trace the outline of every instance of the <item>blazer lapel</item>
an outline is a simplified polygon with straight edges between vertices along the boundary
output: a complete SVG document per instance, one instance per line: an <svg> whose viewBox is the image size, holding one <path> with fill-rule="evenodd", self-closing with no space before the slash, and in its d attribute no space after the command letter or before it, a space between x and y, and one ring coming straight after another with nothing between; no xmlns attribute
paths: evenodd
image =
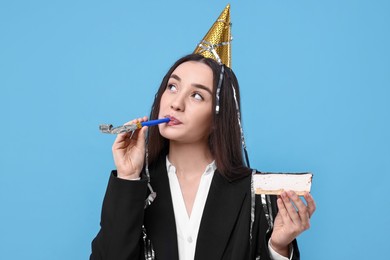
<svg viewBox="0 0 390 260"><path fill-rule="evenodd" d="M206 203L203 214L198 235L196 250L195 259L221 259L226 247L228 244L230 235L233 230L236 220L241 210L242 205L249 189L246 181L240 181L230 182L222 176L216 171L213 178Z"/></svg>
<svg viewBox="0 0 390 260"><path fill-rule="evenodd" d="M160 159L156 168L151 170L151 185L157 196L151 205L145 210L145 224L147 232L150 237L155 250L157 259L168 260L174 260L178 259L178 251L177 236L175 220L171 195L165 162L165 156L164 159Z"/></svg>

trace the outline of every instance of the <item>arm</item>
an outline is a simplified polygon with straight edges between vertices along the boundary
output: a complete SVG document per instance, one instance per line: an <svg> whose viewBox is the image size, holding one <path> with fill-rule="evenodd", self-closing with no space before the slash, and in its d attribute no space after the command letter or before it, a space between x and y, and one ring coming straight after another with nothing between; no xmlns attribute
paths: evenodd
<svg viewBox="0 0 390 260"><path fill-rule="evenodd" d="M144 163L145 149L145 139L147 127L143 128L132 133L118 134L112 148L115 165L117 170L111 174L108 186L103 203L101 219L101 228L98 234L92 243L92 253L89 259L113 259L117 260L124 259L143 259L142 252L142 248L140 244L144 213L144 205L147 192L147 181L143 180L131 181L139 178ZM128 124L135 124L141 122L146 121L147 117L131 120Z"/></svg>
<svg viewBox="0 0 390 260"><path fill-rule="evenodd" d="M101 229L95 238L92 243L92 252L90 259L96 260L97 259L143 259L142 249L140 241L141 237L141 228L143 224L144 208L144 204L147 193L147 180L133 181L124 180L116 177L115 170L111 175L103 203L101 219Z"/></svg>

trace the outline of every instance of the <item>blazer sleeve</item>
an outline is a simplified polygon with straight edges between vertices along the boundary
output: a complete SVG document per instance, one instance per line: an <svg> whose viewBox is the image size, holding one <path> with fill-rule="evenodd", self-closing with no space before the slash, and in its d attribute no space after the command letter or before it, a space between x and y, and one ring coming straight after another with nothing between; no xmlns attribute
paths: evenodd
<svg viewBox="0 0 390 260"><path fill-rule="evenodd" d="M255 221L253 228L254 236L256 245L255 256L260 256L260 259L272 260L269 250L268 246L268 242L272 233L272 229L270 229L263 207L260 196L256 196L256 213L257 221ZM292 260L300 260L300 255L296 238L292 243L293 249L293 253ZM270 195L273 219L276 217L278 210L276 201L277 197L272 195L271 197Z"/></svg>
<svg viewBox="0 0 390 260"><path fill-rule="evenodd" d="M93 260L116 259L116 260L135 259L143 259L143 250L141 242L141 236L144 214L144 205L147 194L147 180L143 179L136 181L130 181L121 179L116 177L116 171L113 171L111 174L105 196L103 202L100 226L100 230L92 242L92 252L89 259Z"/></svg>

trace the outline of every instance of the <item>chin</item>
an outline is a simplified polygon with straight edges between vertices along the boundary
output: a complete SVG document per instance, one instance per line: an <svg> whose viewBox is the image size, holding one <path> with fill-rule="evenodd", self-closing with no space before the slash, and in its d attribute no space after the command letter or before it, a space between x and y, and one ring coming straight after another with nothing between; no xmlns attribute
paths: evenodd
<svg viewBox="0 0 390 260"><path fill-rule="evenodd" d="M180 135L174 134L172 133L160 132L161 136L162 136L167 139L171 141L179 141L183 140L183 137Z"/></svg>

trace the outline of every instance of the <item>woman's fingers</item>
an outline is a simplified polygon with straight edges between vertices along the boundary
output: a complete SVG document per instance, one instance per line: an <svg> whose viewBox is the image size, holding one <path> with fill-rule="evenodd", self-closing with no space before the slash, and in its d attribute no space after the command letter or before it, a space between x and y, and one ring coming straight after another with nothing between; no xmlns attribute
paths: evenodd
<svg viewBox="0 0 390 260"><path fill-rule="evenodd" d="M306 193L304 196L306 202L301 198L293 191L285 191L277 198L277 203L279 211L274 223L274 229L271 237L272 243L276 245L280 248L285 247L299 235L310 227L310 217L314 212L316 208L314 200L310 194Z"/></svg>
<svg viewBox="0 0 390 260"><path fill-rule="evenodd" d="M291 223L292 221L287 210L285 204L282 195L278 197L277 201L279 213L282 218L284 224Z"/></svg>
<svg viewBox="0 0 390 260"><path fill-rule="evenodd" d="M297 227L301 226L302 224L306 225L307 220L303 219L302 215L305 215L307 210L305 208L306 206L296 194L295 192L287 191L288 192L283 192L278 200L278 203L279 211L282 217L284 223L287 224L295 225Z"/></svg>
<svg viewBox="0 0 390 260"><path fill-rule="evenodd" d="M137 129L136 131L132 132L122 133L117 135L115 142L116 143L120 143L129 141L127 140L129 139L137 139L138 133ZM145 116L142 118L134 119L125 123L124 125L132 125L140 123L148 120L149 119Z"/></svg>
<svg viewBox="0 0 390 260"><path fill-rule="evenodd" d="M300 200L297 195L296 198L294 196L296 194L290 191L286 192L283 192L281 196L283 200L285 206L289 216L294 223L299 224L300 222L300 218L295 207L294 208L294 204L296 205L297 202L296 199L297 198L300 202Z"/></svg>
<svg viewBox="0 0 390 260"><path fill-rule="evenodd" d="M143 138L138 138L139 133L139 129L137 129L137 130L133 132L123 133L117 135L112 147L113 152L116 153L122 154L122 156L133 147L136 146L140 148L145 144L141 142L145 140L145 130L143 130L142 137ZM125 123L124 125L132 125L140 123L148 120L149 119L145 116L141 118L134 119ZM137 140L140 139L142 140Z"/></svg>
<svg viewBox="0 0 390 260"><path fill-rule="evenodd" d="M127 147L129 143L128 140L131 135L131 133L122 133L117 135L112 148L113 148L113 150L126 148ZM124 124L125 125L130 125L135 123L136 121L135 119Z"/></svg>
<svg viewBox="0 0 390 260"><path fill-rule="evenodd" d="M145 153L145 140L147 127L143 127L142 129L138 129L133 132L118 134L113 144L112 149L115 165L118 173L118 177L123 178L138 177L142 169ZM145 117L134 119L124 124L125 125L133 125L141 123L148 119L145 115Z"/></svg>
<svg viewBox="0 0 390 260"><path fill-rule="evenodd" d="M307 203L307 205L309 216L310 217L312 216L316 209L316 205L314 200L310 193L308 193L308 192L304 194L304 197Z"/></svg>
<svg viewBox="0 0 390 260"><path fill-rule="evenodd" d="M122 133L124 134L119 134L117 135L112 147L113 152L114 151L118 149L122 149L127 146L128 134L129 133Z"/></svg>
<svg viewBox="0 0 390 260"><path fill-rule="evenodd" d="M308 229L310 226L310 216L314 213L315 209L315 204L313 199L310 194L305 194L305 198L307 202L307 205L302 201L296 193L292 191L283 192L281 196L286 209L288 215L294 224L302 231Z"/></svg>

